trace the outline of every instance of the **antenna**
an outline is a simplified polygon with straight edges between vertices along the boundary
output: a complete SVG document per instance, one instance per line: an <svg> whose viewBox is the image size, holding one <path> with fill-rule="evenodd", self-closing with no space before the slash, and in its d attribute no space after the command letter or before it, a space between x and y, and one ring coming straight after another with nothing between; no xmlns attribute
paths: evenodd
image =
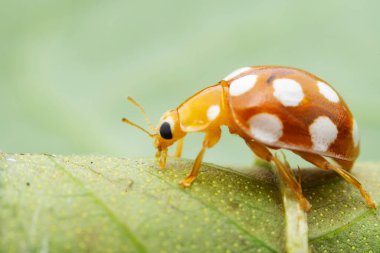
<svg viewBox="0 0 380 253"><path fill-rule="evenodd" d="M155 132L155 128L151 122L147 114L141 105L132 98L133 97L128 96L127 98L129 102L130 102L138 108L143 114L146 121L148 125L151 130L151 131Z"/></svg>
<svg viewBox="0 0 380 253"><path fill-rule="evenodd" d="M142 131L148 135L148 136L152 138L156 135L154 134L153 134L147 131L147 130L140 126L132 122L126 118L123 118L122 121L123 122L128 124Z"/></svg>

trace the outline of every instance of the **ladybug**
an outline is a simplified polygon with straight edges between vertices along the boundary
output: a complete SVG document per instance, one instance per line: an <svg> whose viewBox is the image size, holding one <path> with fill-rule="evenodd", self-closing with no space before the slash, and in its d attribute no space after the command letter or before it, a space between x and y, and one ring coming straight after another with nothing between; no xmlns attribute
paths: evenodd
<svg viewBox="0 0 380 253"><path fill-rule="evenodd" d="M124 118L123 121L141 129L154 139L154 145L157 150L156 157L159 161L161 169L165 167L168 148L178 141L175 157L181 157L183 141L187 133L194 132L201 132L205 134L201 149L194 163L191 173L179 183L185 187L191 185L199 173L201 163L206 150L217 144L221 136L221 126L226 125L229 129L230 133L239 135L256 156L269 162L273 162L282 176L296 195L302 207L306 210L310 210L311 206L303 195L301 186L289 168L274 155L270 150L283 149L289 150L321 169L334 171L359 190L366 202L371 208L375 208L375 204L361 184L350 172L359 154L359 146L360 142L358 126L352 114L340 95L325 81L310 73L296 68L276 66L241 67L216 84L202 90L189 98L176 108L163 114L157 128L153 127L141 106L131 98L128 99L139 107L144 114L153 134ZM335 163L328 161L326 157L331 158Z"/></svg>

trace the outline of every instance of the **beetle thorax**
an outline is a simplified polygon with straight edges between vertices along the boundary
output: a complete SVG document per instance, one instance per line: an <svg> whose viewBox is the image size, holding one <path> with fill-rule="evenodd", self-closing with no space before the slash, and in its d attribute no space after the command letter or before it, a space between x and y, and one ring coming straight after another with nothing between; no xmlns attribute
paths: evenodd
<svg viewBox="0 0 380 253"><path fill-rule="evenodd" d="M218 84L207 88L197 93L191 97L182 104L177 108L180 122L181 129L185 132L190 132L205 131L209 128L217 127L225 123L225 102L224 94L222 86Z"/></svg>

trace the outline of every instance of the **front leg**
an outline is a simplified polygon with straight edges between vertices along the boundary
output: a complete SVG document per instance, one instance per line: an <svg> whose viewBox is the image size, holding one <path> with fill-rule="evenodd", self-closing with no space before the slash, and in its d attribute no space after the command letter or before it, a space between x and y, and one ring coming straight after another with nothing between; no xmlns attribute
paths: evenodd
<svg viewBox="0 0 380 253"><path fill-rule="evenodd" d="M184 137L182 138L179 140L178 139L176 150L174 156L174 157L179 158L181 158L182 154L183 147L184 141Z"/></svg>
<svg viewBox="0 0 380 253"><path fill-rule="evenodd" d="M185 178L180 181L180 185L184 187L189 187L193 182L195 180L199 173L204 154L207 148L210 148L214 146L219 140L221 136L221 130L220 128L216 128L206 133L203 141L202 148L198 155L197 156L192 169L191 173Z"/></svg>

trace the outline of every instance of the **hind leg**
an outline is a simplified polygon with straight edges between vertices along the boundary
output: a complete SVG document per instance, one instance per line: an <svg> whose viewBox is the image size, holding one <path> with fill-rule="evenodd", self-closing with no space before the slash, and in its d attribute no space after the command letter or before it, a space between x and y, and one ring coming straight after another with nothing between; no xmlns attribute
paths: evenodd
<svg viewBox="0 0 380 253"><path fill-rule="evenodd" d="M333 158L333 160L337 163L344 169L345 169L345 170L350 172L354 164L354 161L343 160L341 159Z"/></svg>
<svg viewBox="0 0 380 253"><path fill-rule="evenodd" d="M339 174L342 177L349 183L353 185L354 187L358 189L362 196L365 200L368 206L372 207L370 208L375 208L375 204L371 197L370 196L365 190L361 184L349 171L351 168L353 163L348 163L352 165L346 169L331 163L321 156L319 155L302 152L296 151L292 151L295 153L300 156L307 161L324 170L332 170ZM343 165L346 163L341 163L339 164Z"/></svg>
<svg viewBox="0 0 380 253"><path fill-rule="evenodd" d="M295 194L301 206L304 210L309 211L311 207L310 203L307 200L303 195L301 186L299 182L295 178L291 170L287 164L283 164L280 160L271 153L266 146L257 142L251 141L246 141L247 144L254 153L259 157L269 162L274 162L275 165L278 171L281 176L286 182Z"/></svg>

